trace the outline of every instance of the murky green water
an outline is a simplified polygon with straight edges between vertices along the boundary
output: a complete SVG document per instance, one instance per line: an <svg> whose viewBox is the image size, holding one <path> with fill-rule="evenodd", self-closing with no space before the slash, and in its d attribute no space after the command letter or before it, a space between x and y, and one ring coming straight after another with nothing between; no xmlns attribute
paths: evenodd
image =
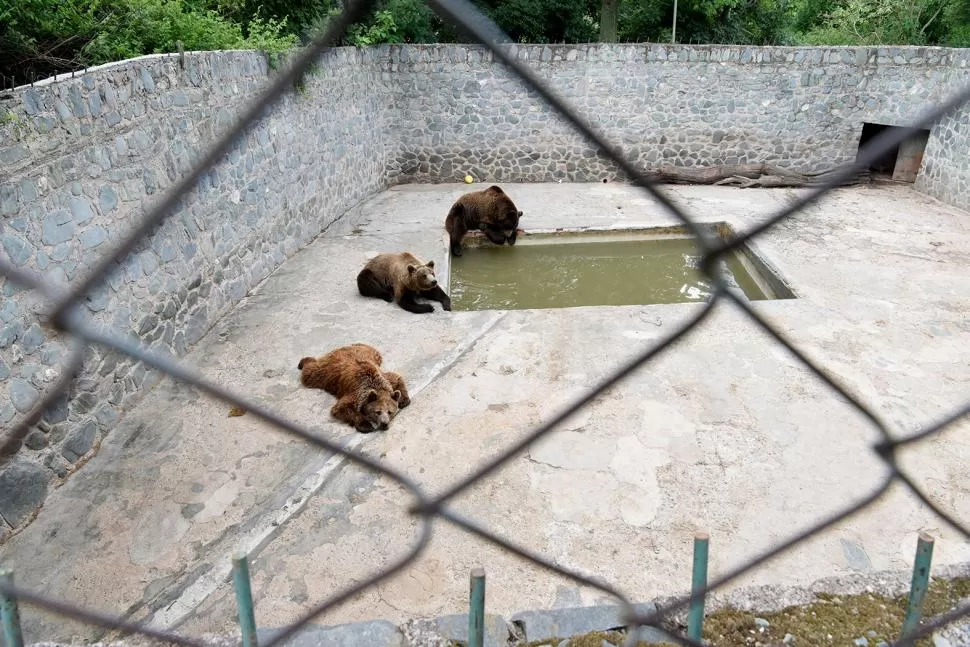
<svg viewBox="0 0 970 647"><path fill-rule="evenodd" d="M451 295L454 310L533 309L607 305L631 305L700 302L711 297L713 286L698 272L699 256L691 239L660 239L607 242L584 242L517 245L513 247L467 247L460 258L451 257ZM767 298L736 258L732 257L727 266L735 282L752 301Z"/></svg>

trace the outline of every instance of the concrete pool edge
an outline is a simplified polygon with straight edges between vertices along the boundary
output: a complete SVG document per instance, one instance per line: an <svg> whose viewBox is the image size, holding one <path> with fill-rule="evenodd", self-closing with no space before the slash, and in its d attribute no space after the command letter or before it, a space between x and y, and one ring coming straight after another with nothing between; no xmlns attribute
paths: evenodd
<svg viewBox="0 0 970 647"><path fill-rule="evenodd" d="M515 245L525 247L553 244L557 245L668 240L692 240L696 238L685 225L616 224L607 226L521 229ZM725 268L733 285L729 289L744 301L773 301L799 298L799 294L785 277L778 265L751 241L744 241L736 249L731 251L731 256L760 293L755 300L739 286L733 271L729 267ZM728 221L715 221L694 223L725 244L742 237ZM439 280L449 294L453 281L452 270L453 264L448 235L441 234L440 240L442 255L445 260L439 273ZM472 231L467 234L464 241L466 247L473 249L492 246L482 231ZM672 303L636 304L639 305L673 305ZM599 307L594 304L579 307ZM531 308L515 308L525 310Z"/></svg>

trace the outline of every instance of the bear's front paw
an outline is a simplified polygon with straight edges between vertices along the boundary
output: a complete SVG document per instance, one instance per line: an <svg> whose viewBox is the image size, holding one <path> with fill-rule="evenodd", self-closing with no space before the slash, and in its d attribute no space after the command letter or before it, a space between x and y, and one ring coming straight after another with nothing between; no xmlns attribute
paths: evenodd
<svg viewBox="0 0 970 647"><path fill-rule="evenodd" d="M405 408L411 403L411 399L405 395L399 403L399 409L401 409Z"/></svg>
<svg viewBox="0 0 970 647"><path fill-rule="evenodd" d="M447 311L451 311L452 309L451 303L450 300L448 300L442 302L442 306L443 310Z"/></svg>

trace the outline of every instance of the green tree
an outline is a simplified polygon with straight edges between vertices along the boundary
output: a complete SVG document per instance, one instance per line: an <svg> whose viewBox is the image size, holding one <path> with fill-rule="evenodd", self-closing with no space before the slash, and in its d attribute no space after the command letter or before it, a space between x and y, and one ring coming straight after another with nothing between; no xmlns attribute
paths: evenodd
<svg viewBox="0 0 970 647"><path fill-rule="evenodd" d="M943 17L946 32L942 44L954 47L970 47L970 0L952 0L945 9Z"/></svg>
<svg viewBox="0 0 970 647"><path fill-rule="evenodd" d="M800 0L794 24L800 42L816 45L936 45L956 47L970 47L970 0L874 0L870 1L852 0Z"/></svg>
<svg viewBox="0 0 970 647"><path fill-rule="evenodd" d="M446 26L422 0L379 0L365 19L350 26L343 35L339 44L346 45L365 46L383 43L430 43L454 40L453 36ZM308 40L325 28L331 19L344 9L334 1L326 12L318 16L302 34L304 39Z"/></svg>
<svg viewBox="0 0 970 647"><path fill-rule="evenodd" d="M568 43L589 42L597 40L598 22L593 16L597 16L600 9L600 2L596 0L478 0L477 4L514 42L533 43Z"/></svg>
<svg viewBox="0 0 970 647"><path fill-rule="evenodd" d="M283 23L251 15L244 25L228 20L214 11L176 0L30 0L19 0L4 11L0 23L0 73L17 78L19 84L61 72L146 54L175 52L179 41L185 50L246 49L282 50L294 44L296 39L284 33Z"/></svg>
<svg viewBox="0 0 970 647"><path fill-rule="evenodd" d="M826 15L832 11L839 4L839 0L802 0L796 7L794 11L793 22L793 27L797 32L804 33L821 24Z"/></svg>
<svg viewBox="0 0 970 647"><path fill-rule="evenodd" d="M678 42L769 45L789 44L790 39L790 28L793 10L787 0L684 0L679 3L677 22Z"/></svg>
<svg viewBox="0 0 970 647"><path fill-rule="evenodd" d="M600 14L600 40L604 42L616 42L618 35L618 19L619 15L618 6L618 0L602 0Z"/></svg>
<svg viewBox="0 0 970 647"><path fill-rule="evenodd" d="M0 72L21 82L72 69L143 54L175 51L178 41L188 50L253 48L275 53L308 39L344 9L345 0L0 0ZM865 45L889 44L970 46L970 0L678 0L677 39L678 43ZM669 42L673 20L673 0L472 0L513 42L542 43L608 41ZM339 44L364 46L382 43L460 42L466 39L456 28L438 18L421 0L379 0L367 17L349 28Z"/></svg>
<svg viewBox="0 0 970 647"><path fill-rule="evenodd" d="M950 0L841 0L822 16L818 24L809 28L804 35L804 42L815 45L927 45L945 42L948 36L948 26L945 22L945 18L952 15L947 6L957 4Z"/></svg>
<svg viewBox="0 0 970 647"><path fill-rule="evenodd" d="M792 25L794 9L787 0L678 0L677 23L677 43L708 43L774 45L792 43ZM626 41L655 42L669 42L673 23L673 0L622 0L620 7L620 39Z"/></svg>
<svg viewBox="0 0 970 647"><path fill-rule="evenodd" d="M646 0L621 0L619 7L618 32L618 40L625 42L669 42L672 16L672 1Z"/></svg>
<svg viewBox="0 0 970 647"><path fill-rule="evenodd" d="M283 24L286 33L297 35L305 33L312 24L332 10L342 6L335 0L184 0L197 8L212 10L228 20L240 24L245 25L255 16Z"/></svg>

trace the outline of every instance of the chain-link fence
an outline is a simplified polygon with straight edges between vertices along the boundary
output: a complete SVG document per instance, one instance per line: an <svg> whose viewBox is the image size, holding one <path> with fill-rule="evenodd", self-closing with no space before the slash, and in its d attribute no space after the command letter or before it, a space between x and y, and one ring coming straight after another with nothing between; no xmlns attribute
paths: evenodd
<svg viewBox="0 0 970 647"><path fill-rule="evenodd" d="M206 380L179 362L154 354L137 341L103 329L83 313L83 296L106 279L115 259L122 258L167 217L197 182L298 80L313 67L323 51L337 41L347 27L365 17L374 0L354 0L289 67L281 71L236 123L133 229L117 247L102 255L91 271L64 290L0 257L0 271L7 279L38 292L53 304L50 322L72 338L72 351L57 381L5 437L0 455L19 442L55 400L63 395L81 366L86 346L94 344L119 351L223 401L239 407L286 432L392 479L415 497L409 513L421 519L419 536L406 556L366 580L345 589L315 607L263 645L269 647L286 641L311 620L408 567L428 546L436 519L447 521L538 566L618 598L630 628L649 625L665 632L671 642L700 647L703 643L663 630L664 621L691 603L875 503L896 483L904 485L937 515L969 540L970 531L928 498L896 461L897 449L935 436L970 412L970 401L942 419L907 437L895 437L876 412L851 394L758 314L753 305L729 290L717 269L717 261L866 168L909 136L908 129L889 129L864 145L855 163L846 165L746 234L723 243L676 206L616 149L552 92L529 67L514 59L501 44L509 39L467 0L427 0L428 5L442 18L458 27L471 39L486 46L499 61L530 86L633 181L652 195L691 232L703 254L700 268L716 288L711 300L692 318L659 343L629 360L624 366L552 418L436 497L429 496L408 476L286 420L276 412ZM725 298L731 301L765 332L799 360L878 429L881 439L871 448L890 469L880 486L864 498L710 582L705 588L649 614L636 614L629 600L608 584L562 567L524 547L509 542L472 520L460 516L447 508L450 500L501 468L532 443L697 328ZM200 645L197 639L138 625L12 586L0 589L25 603L99 627L133 633L183 645ZM970 99L970 86L910 124L914 128L926 128ZM970 605L945 613L895 643L906 646L970 612ZM633 645L637 631L627 633L628 644Z"/></svg>

